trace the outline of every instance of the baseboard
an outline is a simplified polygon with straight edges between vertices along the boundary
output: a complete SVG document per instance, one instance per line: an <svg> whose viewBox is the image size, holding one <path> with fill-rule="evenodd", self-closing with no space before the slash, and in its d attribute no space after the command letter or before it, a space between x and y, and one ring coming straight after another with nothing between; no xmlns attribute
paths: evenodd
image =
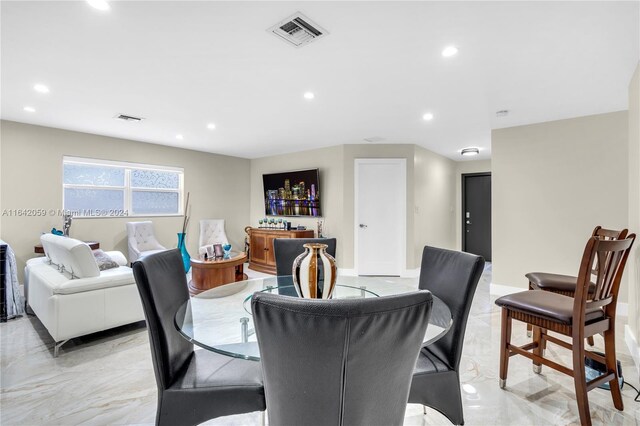
<svg viewBox="0 0 640 426"><path fill-rule="evenodd" d="M636 368L636 372L640 381L640 347L636 338L628 325L625 325L625 342L633 359Z"/></svg>
<svg viewBox="0 0 640 426"><path fill-rule="evenodd" d="M416 268L414 269L406 269L401 272L400 277L407 278L415 278L419 277L420 273L420 268ZM355 269L338 268L338 276L357 276Z"/></svg>
<svg viewBox="0 0 640 426"><path fill-rule="evenodd" d="M497 296L503 296L527 290L526 288L502 285L491 283L490 286L490 294ZM618 302L616 310L616 316L621 316L628 317L628 303Z"/></svg>

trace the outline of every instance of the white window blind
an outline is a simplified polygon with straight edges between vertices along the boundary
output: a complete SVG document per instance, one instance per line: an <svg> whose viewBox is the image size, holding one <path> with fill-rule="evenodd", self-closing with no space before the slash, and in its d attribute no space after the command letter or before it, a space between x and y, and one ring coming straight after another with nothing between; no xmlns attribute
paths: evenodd
<svg viewBox="0 0 640 426"><path fill-rule="evenodd" d="M182 168L72 157L63 157L63 209L70 212L76 217L160 216L182 215L183 185L184 173Z"/></svg>

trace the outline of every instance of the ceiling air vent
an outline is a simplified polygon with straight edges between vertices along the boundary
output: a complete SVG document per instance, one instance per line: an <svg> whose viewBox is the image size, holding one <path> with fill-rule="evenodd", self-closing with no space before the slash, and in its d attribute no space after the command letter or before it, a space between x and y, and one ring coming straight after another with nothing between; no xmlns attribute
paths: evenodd
<svg viewBox="0 0 640 426"><path fill-rule="evenodd" d="M267 30L296 47L300 47L310 43L328 34L328 32L324 29L299 12L296 13L275 25Z"/></svg>
<svg viewBox="0 0 640 426"><path fill-rule="evenodd" d="M138 117L122 114L120 114L114 117L114 118L125 121L130 122L140 122L145 119L143 118Z"/></svg>

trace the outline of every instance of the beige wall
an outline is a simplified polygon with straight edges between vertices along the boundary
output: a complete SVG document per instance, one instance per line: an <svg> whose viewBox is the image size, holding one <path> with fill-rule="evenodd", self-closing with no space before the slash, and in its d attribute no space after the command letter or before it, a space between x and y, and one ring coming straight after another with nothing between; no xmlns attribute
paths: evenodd
<svg viewBox="0 0 640 426"><path fill-rule="evenodd" d="M464 174L486 172L491 172L491 160L481 160L477 161L464 161L456 162L455 187L455 213L454 217L455 229L455 239L454 250L462 250L462 233L463 229L462 222L462 192L461 175Z"/></svg>
<svg viewBox="0 0 640 426"><path fill-rule="evenodd" d="M354 266L354 160L361 158L403 158L407 160L407 254L406 269L419 268L422 249L425 244L447 247L454 247L453 230L454 188L455 162L414 145L370 145L357 145L344 145L302 152L261 158L251 161L251 224L256 227L258 218L264 217L262 174L266 173L307 168L319 168L321 185L325 234L338 239L337 252L338 267L351 270ZM292 218L292 222L316 229L316 220L308 218Z"/></svg>
<svg viewBox="0 0 640 426"><path fill-rule="evenodd" d="M197 253L200 219L219 218L226 220L226 231L232 245L242 250L244 246L244 227L249 223L250 161L243 159L101 136L18 123L2 121L0 130L1 198L2 209L62 209L62 159L63 155L171 166L183 167L185 188L191 195L191 221L188 229L187 246L191 254ZM62 217L18 217L2 216L1 221L1 238L7 241L15 251L21 271L25 261L34 256L33 247L39 240L40 234L62 226ZM127 221L148 220L137 216L136 218L108 218L74 219L70 233L73 238L98 240L104 250L119 250L128 255L125 225ZM158 240L167 247L176 247L183 217L153 217Z"/></svg>
<svg viewBox="0 0 640 426"><path fill-rule="evenodd" d="M415 267L419 267L424 246L426 245L451 249L455 249L455 227L456 223L455 208L455 196L456 162L418 146L415 146L414 187L415 192L414 223L414 237Z"/></svg>
<svg viewBox="0 0 640 426"><path fill-rule="evenodd" d="M537 270L575 275L588 237L596 225L614 229L622 229L628 226L628 134L627 111L617 112L497 130L492 131L492 196L493 284L527 288L525 273ZM626 302L628 291L624 281L620 293L620 302Z"/></svg>
<svg viewBox="0 0 640 426"><path fill-rule="evenodd" d="M342 202L344 230L343 234L344 268L354 268L354 232L355 228L354 215L355 208L354 175L354 169L355 159L374 158L406 158L406 171L407 177L406 196L407 200L406 217L406 269L416 268L414 246L414 216L413 212L414 200L414 145L403 144L393 145L381 144L377 145L363 144L344 145L343 184L344 189Z"/></svg>
<svg viewBox="0 0 640 426"><path fill-rule="evenodd" d="M295 153L272 156L251 160L250 191L250 224L258 227L258 219L265 217L262 175L266 173L280 172L312 168L318 168L320 176L321 206L324 224L324 235L337 238L337 249L336 255L339 268L343 268L344 250L342 244L343 225L342 220L343 211L341 203L343 190L342 173L343 146L338 146ZM317 230L317 219L306 217L294 217L288 219L294 225L302 225L313 230Z"/></svg>
<svg viewBox="0 0 640 426"><path fill-rule="evenodd" d="M629 85L629 164L628 182L629 212L629 230L640 236L640 61ZM636 239L633 250L628 261L627 270L629 281L629 319L628 323L635 340L639 343L640 319L639 307L640 302L640 239Z"/></svg>

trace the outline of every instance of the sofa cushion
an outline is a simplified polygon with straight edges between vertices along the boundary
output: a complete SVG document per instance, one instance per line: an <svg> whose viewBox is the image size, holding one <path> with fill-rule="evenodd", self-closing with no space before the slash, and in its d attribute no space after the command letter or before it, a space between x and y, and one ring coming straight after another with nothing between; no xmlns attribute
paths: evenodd
<svg viewBox="0 0 640 426"><path fill-rule="evenodd" d="M120 265L115 261L107 254L103 250L97 249L92 251L98 265L99 270L102 271L119 267Z"/></svg>
<svg viewBox="0 0 640 426"><path fill-rule="evenodd" d="M71 238L49 234L42 234L41 241L48 251L48 255L55 265L61 266L75 278L90 278L100 276L100 270L90 247L84 242Z"/></svg>
<svg viewBox="0 0 640 426"><path fill-rule="evenodd" d="M102 271L99 277L86 278L69 280L60 283L52 288L53 293L63 295L108 288L127 285L134 285L135 283L133 276L132 269L125 266Z"/></svg>

